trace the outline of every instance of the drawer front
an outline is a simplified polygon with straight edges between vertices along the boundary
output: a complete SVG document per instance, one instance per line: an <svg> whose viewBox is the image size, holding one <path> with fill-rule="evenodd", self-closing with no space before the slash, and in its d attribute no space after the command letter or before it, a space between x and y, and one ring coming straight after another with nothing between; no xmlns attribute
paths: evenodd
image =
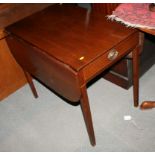
<svg viewBox="0 0 155 155"><path fill-rule="evenodd" d="M139 41L139 36L137 31L136 33L135 33L120 43L116 46L111 49L102 55L100 56L92 62L87 65L87 66L83 68L83 72L85 81L87 82L94 78L95 76L99 74L106 69L116 62L122 58L130 52L138 45ZM115 52L113 55L113 51Z"/></svg>

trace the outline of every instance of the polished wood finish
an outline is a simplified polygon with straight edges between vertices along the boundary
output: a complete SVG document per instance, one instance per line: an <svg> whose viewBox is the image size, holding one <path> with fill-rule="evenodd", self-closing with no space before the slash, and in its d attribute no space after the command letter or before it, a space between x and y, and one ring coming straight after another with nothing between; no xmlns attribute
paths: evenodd
<svg viewBox="0 0 155 155"><path fill-rule="evenodd" d="M140 106L141 111L142 110L145 110L155 108L155 101L143 101ZM155 36L155 30L151 29L140 28L138 29L144 32L148 33Z"/></svg>
<svg viewBox="0 0 155 155"><path fill-rule="evenodd" d="M82 70L79 74L79 81L80 81L79 85L81 93L80 103L82 111L86 126L90 141L91 145L94 146L96 145L96 141L94 132L92 118L90 109L88 95L86 89L87 89L86 87L86 83L84 79L83 71Z"/></svg>
<svg viewBox="0 0 155 155"><path fill-rule="evenodd" d="M0 40L4 39L7 35L4 31L4 29L0 29Z"/></svg>
<svg viewBox="0 0 155 155"><path fill-rule="evenodd" d="M88 82L128 54L133 50L134 64L133 62L134 71L138 73L138 63L135 61L138 60L137 49L139 42L139 34L137 30L127 28L118 23L109 21L102 15L86 11L88 10L75 6L65 5L54 5L21 21L6 28L6 30L9 35L7 39L8 44L15 58L25 71L38 79L48 87L69 101L76 102L80 101L80 103L84 118L91 144L94 146L96 144L90 108L88 98L86 87ZM137 105L138 100L138 96L137 92L138 88L138 74L134 74L134 104Z"/></svg>
<svg viewBox="0 0 155 155"><path fill-rule="evenodd" d="M28 72L25 71L24 74L25 72L25 76L27 80L27 82L28 82L33 94L35 98L38 98L38 95L34 85L33 80L31 76Z"/></svg>
<svg viewBox="0 0 155 155"><path fill-rule="evenodd" d="M4 28L10 24L17 22L17 21L22 19L27 16L31 15L31 14L41 10L47 7L52 4L34 4L16 3L12 4L6 3L1 3L0 6L0 71L1 69L0 76L0 100L4 99L5 98L14 92L18 89L25 85L27 81L21 68L18 64L14 59L14 58L10 52L10 51L6 42L5 38L7 34L4 32Z"/></svg>
<svg viewBox="0 0 155 155"><path fill-rule="evenodd" d="M3 30L0 30L0 64L0 101L10 95L10 94L18 89L23 86L26 82L26 80L23 72L20 66L19 66L10 52L10 51L7 44L5 39L6 35Z"/></svg>
<svg viewBox="0 0 155 155"><path fill-rule="evenodd" d="M133 92L134 96L133 94L134 98L134 106L137 107L138 107L139 103L138 105L139 101L139 81L137 77L139 77L139 46L136 46L138 47L134 49L132 53L133 57Z"/></svg>
<svg viewBox="0 0 155 155"><path fill-rule="evenodd" d="M129 88L132 84L133 83L132 78L132 52L130 52L126 57L111 67L108 71L103 74L103 76L106 80L111 81L111 82L116 84L126 89L130 89ZM111 15L114 10L118 7L120 3L93 3L92 6L92 11L96 13L103 14L104 16ZM144 35L145 34L141 33L139 35L139 46L140 48L139 53L143 52L142 51L143 44L144 40Z"/></svg>
<svg viewBox="0 0 155 155"><path fill-rule="evenodd" d="M14 36L11 36L7 38L7 39L9 46L13 54L17 61L22 67L26 71L38 78L40 80L55 91L60 93L59 94L61 95L74 102L75 102L79 101L80 95L80 89L78 83L77 72L76 72L66 64L56 59L48 54L49 53L44 52L38 48L31 46L24 41ZM21 53L22 50L22 55Z"/></svg>
<svg viewBox="0 0 155 155"><path fill-rule="evenodd" d="M154 108L155 108L155 101L143 101L141 105L140 104L140 109L143 110L148 110Z"/></svg>
<svg viewBox="0 0 155 155"><path fill-rule="evenodd" d="M155 35L155 30L151 29L141 28L137 28L143 32L151 34L151 35Z"/></svg>
<svg viewBox="0 0 155 155"><path fill-rule="evenodd" d="M25 17L29 16L30 15L47 7L51 5L52 4L42 3L26 3L28 4L22 3L3 3L1 4L0 5L0 28L3 28L24 18Z"/></svg>

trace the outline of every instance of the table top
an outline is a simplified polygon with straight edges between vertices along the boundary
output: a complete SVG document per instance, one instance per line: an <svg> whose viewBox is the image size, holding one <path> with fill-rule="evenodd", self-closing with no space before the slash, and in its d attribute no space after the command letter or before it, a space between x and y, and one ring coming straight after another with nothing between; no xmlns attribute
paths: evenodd
<svg viewBox="0 0 155 155"><path fill-rule="evenodd" d="M140 28L137 28L142 31L150 34L155 35L155 30L153 29Z"/></svg>
<svg viewBox="0 0 155 155"><path fill-rule="evenodd" d="M20 21L6 28L8 32L13 34L45 52L51 56L68 65L74 69L79 70L86 65L109 50L113 47L121 42L132 34L138 30L127 28L120 24L106 19L103 15L99 14L95 14L90 12L83 8L77 6L65 5L52 5L46 9Z"/></svg>

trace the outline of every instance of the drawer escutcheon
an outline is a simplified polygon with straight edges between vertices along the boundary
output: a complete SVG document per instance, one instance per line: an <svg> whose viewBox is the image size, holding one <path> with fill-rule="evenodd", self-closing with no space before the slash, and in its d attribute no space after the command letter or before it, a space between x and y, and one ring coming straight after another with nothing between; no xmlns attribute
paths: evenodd
<svg viewBox="0 0 155 155"><path fill-rule="evenodd" d="M110 50L110 51L107 58L112 61L113 60L117 58L115 57L117 57L119 53L116 49L114 49Z"/></svg>

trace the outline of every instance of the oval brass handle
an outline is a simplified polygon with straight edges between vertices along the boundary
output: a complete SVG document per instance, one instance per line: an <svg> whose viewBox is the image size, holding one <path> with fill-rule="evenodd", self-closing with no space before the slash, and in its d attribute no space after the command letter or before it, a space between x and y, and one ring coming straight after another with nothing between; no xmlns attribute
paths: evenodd
<svg viewBox="0 0 155 155"><path fill-rule="evenodd" d="M109 52L108 57L108 59L111 60L113 60L118 56L119 52L117 50L113 49Z"/></svg>

